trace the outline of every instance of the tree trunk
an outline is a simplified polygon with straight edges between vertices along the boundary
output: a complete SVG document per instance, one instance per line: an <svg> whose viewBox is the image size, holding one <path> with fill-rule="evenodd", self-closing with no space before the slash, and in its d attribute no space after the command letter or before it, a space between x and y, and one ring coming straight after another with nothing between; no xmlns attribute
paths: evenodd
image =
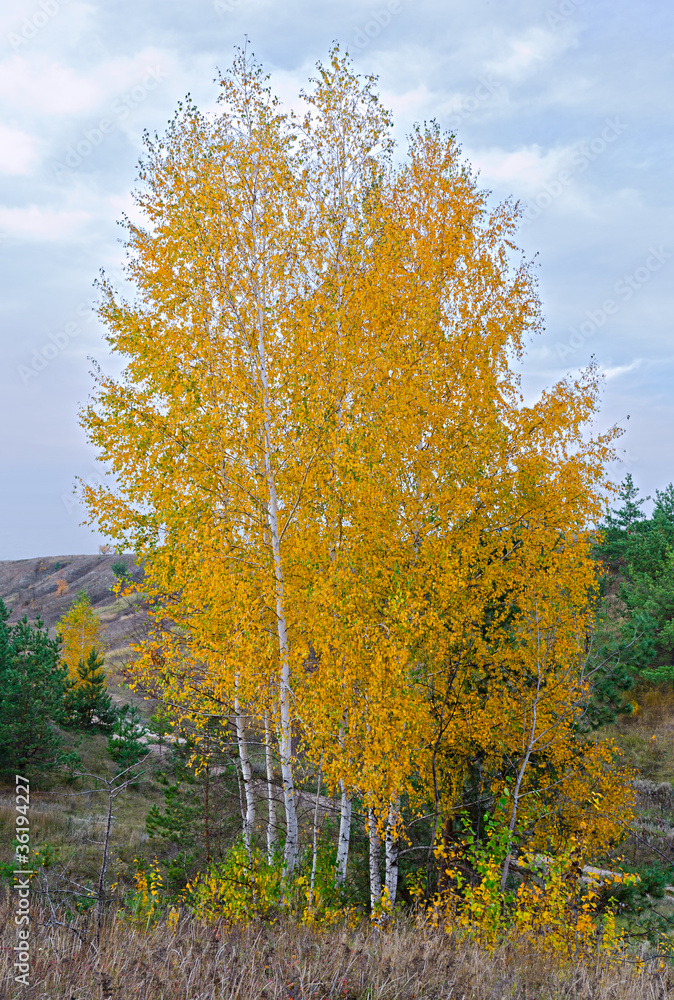
<svg viewBox="0 0 674 1000"><path fill-rule="evenodd" d="M279 751L283 786L286 821L286 840L284 854L284 863L287 877L292 878L298 847L298 830L292 762L292 728L289 647L285 611L283 575L275 484L271 460L268 423L265 427L265 468L269 490L269 523L272 540L276 590L276 614L281 668L279 689L280 709Z"/></svg>
<svg viewBox="0 0 674 1000"><path fill-rule="evenodd" d="M370 806L368 813L369 855L370 894L371 912L374 913L381 900L382 892L382 888L380 868L380 838L375 816L374 811Z"/></svg>
<svg viewBox="0 0 674 1000"><path fill-rule="evenodd" d="M100 935L103 918L103 911L105 891L105 879L109 857L109 846L113 815L114 789L111 782L108 786L109 797L105 836L104 837L101 867L99 876L97 896L97 944L100 943Z"/></svg>
<svg viewBox="0 0 674 1000"><path fill-rule="evenodd" d="M292 729L289 649L285 614L283 580L275 490L270 485L270 523L274 556L276 583L276 613L281 665L279 692L280 702L280 718L279 751L283 787L286 823L286 839L284 853L284 865L287 878L292 878L298 850L298 830L292 762Z"/></svg>
<svg viewBox="0 0 674 1000"><path fill-rule="evenodd" d="M273 761L271 741L271 735L268 715L265 715L265 752L268 806L267 841L267 858L269 865L273 863L276 850L278 833L277 824Z"/></svg>
<svg viewBox="0 0 674 1000"><path fill-rule="evenodd" d="M518 771L515 787L512 799L512 807L511 816L508 829L508 849L502 867L500 890L505 891L512 855L513 836L516 824L518 812L519 795L524 774L530 758L532 746L529 747Z"/></svg>
<svg viewBox="0 0 674 1000"><path fill-rule="evenodd" d="M438 864L438 875L437 890L440 897L449 891L451 883L447 871L448 865L447 858L452 842L452 819L451 815L447 815L444 820L442 842L443 851Z"/></svg>
<svg viewBox="0 0 674 1000"><path fill-rule="evenodd" d="M399 860L399 843L398 832L399 810L399 800L390 804L385 839L385 886L388 891L388 897L391 907L395 906L398 884Z"/></svg>
<svg viewBox="0 0 674 1000"><path fill-rule="evenodd" d="M352 812L352 797L347 793L344 781L340 779L341 797L340 823L336 862L336 882L343 885L346 879L350 841L351 816Z"/></svg>
<svg viewBox="0 0 674 1000"><path fill-rule="evenodd" d="M536 737L539 699L541 698L542 684L543 680L540 653L540 641L538 609L536 606L537 676L537 685L532 707L532 719L528 742L517 776L512 798L512 808L508 831L508 847L506 856L503 863L501 877L501 891L505 891L512 855L513 837L517 820L519 799L523 778L532 753L537 741Z"/></svg>
<svg viewBox="0 0 674 1000"><path fill-rule="evenodd" d="M309 908L311 909L313 905L313 901L317 863L318 835L318 816L320 796L322 763L319 767L317 782L317 789L315 803L313 826L312 855L312 864L310 880Z"/></svg>
<svg viewBox="0 0 674 1000"><path fill-rule="evenodd" d="M292 732L289 642L288 638L284 589L284 579L275 474L273 464L272 427L265 341L265 300L258 274L256 274L257 326L257 339L255 363L262 393L263 422L261 427L264 474L267 490L266 516L271 539L274 571L276 615L276 626L279 645L280 670L279 687L280 729L278 742L283 785L286 825L286 839L284 853L285 877L292 878L298 850L298 828L292 762ZM256 216L257 192L254 196L251 222L254 242L257 243L257 220ZM255 272L259 267L259 260L255 259Z"/></svg>
<svg viewBox="0 0 674 1000"><path fill-rule="evenodd" d="M210 832L209 809L209 762L207 758L205 769L205 798L204 821L205 844L206 854L206 864L210 866Z"/></svg>
<svg viewBox="0 0 674 1000"><path fill-rule="evenodd" d="M241 772L243 778L246 807L243 817L243 837L250 863L252 863L251 845L255 821L255 801L253 789L253 776L245 734L244 718L241 714L237 691L238 685L238 679L236 679L234 704L235 712L235 722Z"/></svg>

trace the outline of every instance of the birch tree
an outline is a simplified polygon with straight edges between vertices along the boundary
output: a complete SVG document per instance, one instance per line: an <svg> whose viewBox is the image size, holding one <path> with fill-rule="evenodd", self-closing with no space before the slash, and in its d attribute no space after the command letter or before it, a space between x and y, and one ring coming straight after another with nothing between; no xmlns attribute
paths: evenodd
<svg viewBox="0 0 674 1000"><path fill-rule="evenodd" d="M253 833L255 822L256 807L253 786L253 776L245 732L245 719L242 712L238 696L238 676L235 680L234 707L234 720L241 773L244 785L245 801L246 805L243 820L243 835L244 843L250 859Z"/></svg>
<svg viewBox="0 0 674 1000"><path fill-rule="evenodd" d="M119 544L132 548L148 566L142 589L151 596L154 630L140 649L135 675L180 713L199 719L218 713L235 721L246 794L244 837L250 844L255 808L243 719L264 731L268 804L268 857L276 846L271 742L277 746L284 795L286 877L291 878L298 852L294 759L299 746L341 801L336 880L347 878L352 796L361 796L367 809L372 906L381 898L380 847L384 837L388 896L395 899L403 813L432 797L434 839L442 816L459 802L475 745L491 762L513 754L524 729L511 688L531 676L520 604L528 578L540 579L549 556L578 608L593 585L586 545L588 523L602 507L604 465L611 452L611 434L587 438L584 427L596 411L599 387L596 371L558 385L525 407L513 363L542 324L534 277L513 244L520 211L510 201L492 208L452 138L434 126L415 130L398 168L391 164L390 116L380 107L372 80L359 80L336 49L305 95L306 115L286 116L245 51L222 80L218 113L203 116L189 101L180 106L165 137L148 138L137 200L145 225L128 222L128 273L137 297L127 303L103 280L101 313L111 346L128 364L119 381L98 373L97 392L82 421L118 486L84 489L94 521Z"/></svg>
<svg viewBox="0 0 674 1000"><path fill-rule="evenodd" d="M117 473L119 492L89 491L90 505L112 535L127 534L151 567L149 585L162 595L181 589L182 619L205 647L204 622L196 632L190 611L203 606L224 581L232 581L232 565L248 567L228 602L218 593L219 632L229 641L245 623L249 633L273 626L276 644L274 684L278 700L278 743L284 794L286 828L285 865L291 875L297 852L297 823L292 762L291 660L286 582L292 515L317 443L315 435L289 434L288 420L297 409L297 384L316 350L294 325L293 301L306 289L311 226L305 225L306 199L300 170L294 169L290 130L255 65L244 52L221 84L221 113L210 121L189 104L180 108L165 139L148 140L148 153L140 174L144 187L137 199L150 228L129 224L130 275L140 294L135 304L124 303L104 282L101 312L108 325L110 345L130 361L121 382L100 377L98 400L83 417L93 439ZM221 694L231 705L233 676L230 671ZM253 590L258 595L251 607L236 602ZM202 569L193 553L204 556Z"/></svg>
<svg viewBox="0 0 674 1000"><path fill-rule="evenodd" d="M285 806L285 867L292 874L298 837L292 757L293 688L312 629L305 612L308 563L324 563L335 540L335 519L325 501L335 474L336 435L344 431L339 402L348 395L353 346L357 341L353 310L348 339L339 313L344 300L343 245L357 236L354 193L372 167L367 155L378 133L362 135L363 113L344 123L342 111L329 108L332 90L327 77L314 103L318 125L305 118L303 142L299 142L253 61L244 52L221 82L221 113L208 119L189 103L180 107L165 138L148 139L137 202L149 226L128 223L129 276L139 292L135 303L124 302L104 280L101 314L108 326L110 347L129 359L123 379L116 381L99 374L97 398L82 417L92 440L115 472L118 490L85 489L93 516L115 539L126 538L149 567L144 587L158 601L156 643L162 646L164 695L187 711L197 692L232 707L235 673L242 684L257 671L256 661L269 662L272 675L262 678L246 703L264 704L263 691L276 690L275 722ZM329 149L340 128L344 145L361 146L336 161ZM181 657L190 643L202 666L189 676ZM148 683L158 673L151 651L145 664ZM328 171L330 195L321 195L321 176ZM268 657L270 628L274 633L275 655ZM303 637L293 645L289 621Z"/></svg>
<svg viewBox="0 0 674 1000"><path fill-rule="evenodd" d="M78 682L78 665L86 662L93 649L100 649L104 644L100 619L92 607L91 600L83 590L56 624L56 631L62 642L61 660L67 667L71 680Z"/></svg>

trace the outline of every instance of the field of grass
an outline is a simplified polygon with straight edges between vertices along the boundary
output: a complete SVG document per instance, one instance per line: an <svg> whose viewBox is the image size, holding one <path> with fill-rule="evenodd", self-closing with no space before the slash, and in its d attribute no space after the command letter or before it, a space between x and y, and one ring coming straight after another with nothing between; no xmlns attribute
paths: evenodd
<svg viewBox="0 0 674 1000"><path fill-rule="evenodd" d="M31 848L48 857L48 872L65 866L70 876L85 885L97 879L101 865L101 847L107 815L107 793L100 783L87 779L67 780L62 774L35 776L31 782L30 826ZM140 781L120 794L115 801L112 837L113 870L130 884L134 858L143 852L148 836L146 830L146 815L152 804L162 802L161 792L153 780L141 777ZM106 777L114 774L115 766L106 753L107 738L101 736L88 737L76 747L81 759L81 769ZM0 861L8 862L12 859L15 817L13 786L0 786Z"/></svg>
<svg viewBox="0 0 674 1000"><path fill-rule="evenodd" d="M157 1000L354 1000L560 1000L571 997L586 1000L661 1000L674 996L674 975L660 962L625 962L610 969L601 963L576 961L554 968L545 952L514 941L490 953L412 919L401 919L391 928L380 932L366 924L350 929L339 927L317 930L290 923L256 923L234 928L182 918L173 929L162 923L148 930L130 925L119 914L106 917L99 948L82 940L68 928L49 925L49 913L36 911L32 986L16 988L7 967L0 975L0 996L9 1000L129 1000L136 997ZM15 941L7 898L0 907L0 947L7 956Z"/></svg>

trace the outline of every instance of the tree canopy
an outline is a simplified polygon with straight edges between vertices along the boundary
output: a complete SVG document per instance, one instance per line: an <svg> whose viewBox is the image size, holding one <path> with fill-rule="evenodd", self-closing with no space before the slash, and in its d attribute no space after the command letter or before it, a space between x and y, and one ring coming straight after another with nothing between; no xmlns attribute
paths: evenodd
<svg viewBox="0 0 674 1000"><path fill-rule="evenodd" d="M358 77L336 48L302 97L304 113L284 112L255 61L244 51L222 78L218 112L204 115L189 101L179 107L164 136L147 137L136 200L145 224L127 221L128 276L137 294L128 302L104 278L100 311L111 348L127 361L121 379L98 373L96 394L81 420L117 485L83 488L93 522L146 564L142 588L153 600L153 634L137 648L136 683L164 700L178 722L187 719L203 731L215 716L236 728L245 796L244 840L256 807L242 719L252 720L278 755L283 780L285 877L292 876L300 845L295 794L298 753L341 795L340 851L347 857L353 797L362 801L368 824L372 905L395 900L399 849L406 822L431 808L431 850L462 804L498 815L509 833L537 849L563 846L582 829L586 851L614 840L632 799L611 747L580 736L594 683L586 649L597 582L590 528L601 515L613 433L592 437L586 429L597 409L600 379L594 367L552 387L530 406L523 401L516 369L528 339L542 327L533 270L514 243L520 212L511 201L493 207L454 140L433 124L416 128L398 165L393 162L390 116L375 94L374 79ZM381 840L386 854L384 885L377 883ZM510 846L503 859L503 881L508 877Z"/></svg>
<svg viewBox="0 0 674 1000"><path fill-rule="evenodd" d="M93 650L102 646L102 631L100 621L92 606L91 601L86 591L81 590L69 608L58 621L56 628L62 647L62 659L68 670L70 679L76 684L80 681L78 670L80 665L87 662Z"/></svg>

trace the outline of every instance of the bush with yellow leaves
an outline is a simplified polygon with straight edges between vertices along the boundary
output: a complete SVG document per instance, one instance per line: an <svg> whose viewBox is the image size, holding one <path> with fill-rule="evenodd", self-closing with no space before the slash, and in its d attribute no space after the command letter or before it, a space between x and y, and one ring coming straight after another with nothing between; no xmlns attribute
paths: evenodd
<svg viewBox="0 0 674 1000"><path fill-rule="evenodd" d="M291 883L285 878L282 860L279 856L271 863L256 846L248 850L242 840L238 840L230 849L223 861L214 862L187 885L181 901L199 918L211 921L223 919L231 924L244 923L256 918L275 919L283 912L292 914L300 923L311 926L328 925L354 915L345 904L343 889L336 884L334 876L334 851L329 843L320 843L314 867L310 852L301 860Z"/></svg>
<svg viewBox="0 0 674 1000"><path fill-rule="evenodd" d="M600 958L613 962L624 957L626 942L624 931L617 928L615 903L605 906L605 893L599 891L607 873L587 873L581 862L577 843L572 840L555 858L526 852L518 857L511 881L520 880L517 889L502 888L503 864L509 839L502 831L490 828L486 841L477 841L469 832L461 842L449 848L438 847L435 854L442 862L441 885L428 907L428 915L435 926L444 925L447 931L472 939L489 951L513 937L534 950L544 950L562 962ZM639 880L637 875L617 871L610 876L613 883L631 884ZM416 898L421 899L423 894L419 885Z"/></svg>
<svg viewBox="0 0 674 1000"><path fill-rule="evenodd" d="M576 849L572 842L567 850L555 858L527 855L522 856L518 867L527 873L516 893L512 913L512 920L519 936L535 947L544 941L546 950L565 960L573 961L601 956L610 961L623 956L626 942L624 932L616 927L616 905L610 905L602 911L602 895L598 890L605 877L598 872L594 874L580 874ZM613 882L627 884L638 881L638 875L618 872L610 874Z"/></svg>
<svg viewBox="0 0 674 1000"><path fill-rule="evenodd" d="M133 860L136 868L134 875L135 889L125 898L125 918L134 925L148 929L155 926L166 907L167 884L156 857L149 865L137 858Z"/></svg>

